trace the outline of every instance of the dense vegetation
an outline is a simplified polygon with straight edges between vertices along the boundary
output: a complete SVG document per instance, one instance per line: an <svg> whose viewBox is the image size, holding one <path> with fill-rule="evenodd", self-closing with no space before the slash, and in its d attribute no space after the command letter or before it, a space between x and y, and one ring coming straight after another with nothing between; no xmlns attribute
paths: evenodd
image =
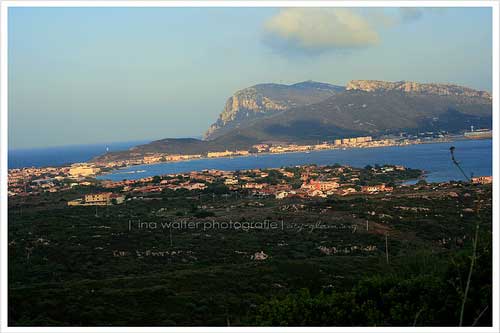
<svg viewBox="0 0 500 333"><path fill-rule="evenodd" d="M266 325L428 326L432 325L455 326L459 325L462 303L465 298L462 325L490 326L492 321L491 228L491 185L449 184L423 184L399 187L393 194L285 200L230 194L220 183L204 191L169 191L130 200L122 205L103 207L66 207L66 201L77 192L48 194L27 199L10 199L9 207L9 324L17 326L41 325L66 326L82 325L98 326L119 325L158 326L181 325L189 326ZM217 222L249 222L275 221L280 227L276 229L234 229L215 228ZM203 222L199 228L161 228L161 222ZM251 255L262 250L270 257L263 261L252 260ZM478 229L477 246L474 252L476 225ZM471 271L471 257L476 259Z"/></svg>
<svg viewBox="0 0 500 333"><path fill-rule="evenodd" d="M469 252L464 251L455 256L440 258L428 253L420 253L418 258L404 258L401 264L406 265L417 264L418 273L407 274L391 267L383 274L365 278L348 291L338 290L322 291L318 294L312 295L308 289L303 289L297 293L290 294L280 299L274 298L259 307L253 324L269 326L437 326L458 326L460 322L461 310L470 262ZM467 295L463 317L463 324L467 326L491 326L491 319L491 283L486 282L491 280L491 253L488 244L481 248L477 255L480 259L476 266L471 282L472 288ZM430 264L434 270L424 267ZM441 268L439 264L446 265Z"/></svg>

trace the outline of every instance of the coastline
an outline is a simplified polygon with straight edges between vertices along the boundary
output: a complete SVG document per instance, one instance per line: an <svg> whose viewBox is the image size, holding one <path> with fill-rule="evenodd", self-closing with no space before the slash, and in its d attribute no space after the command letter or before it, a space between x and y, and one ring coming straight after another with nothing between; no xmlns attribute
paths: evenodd
<svg viewBox="0 0 500 333"><path fill-rule="evenodd" d="M403 144L378 145L368 146L339 147L335 147L324 149L316 149L276 152L270 152L252 153L248 155L238 155L223 157L207 157L193 158L174 161L165 161L148 163L134 164L112 168L106 171L98 173L94 176L98 177L113 173L116 170L124 170L131 167L135 167L168 164L172 164L196 160L232 159L237 158L244 158L275 155L282 155L323 151L352 150L372 149L390 147L402 147L425 144L434 144L447 142L464 141L472 140L463 136L462 136L450 137L434 140L428 140ZM487 140L492 138L482 138L480 139L473 139L476 140ZM129 173L139 173L137 171Z"/></svg>
<svg viewBox="0 0 500 333"><path fill-rule="evenodd" d="M387 148L388 158L377 159L378 149L357 148L341 149L326 149L310 152L311 154L304 152L263 153L247 156L211 158L135 165L119 168L106 172L101 172L95 179L100 180L109 180L116 181L126 179L141 179L159 175L175 174L192 171L211 170L220 170L224 171L257 169L262 168L275 168L308 164L328 165L337 162L360 167L359 161L366 159L363 165L372 164L397 164L425 170L425 176L431 176L431 181L435 178L447 178L445 169L433 166L426 166L423 151L429 150L420 145L425 144L429 146L441 144L441 148L437 148L443 156L438 159L442 161L449 159L449 146L461 143L473 142L482 145L478 142L489 140L471 140L459 138L449 139L446 140L423 142L419 144L370 147L371 148ZM408 150L420 155L418 166L406 165L404 161L398 162L400 154L408 155ZM477 165L470 165L475 174L490 175L488 171ZM446 169L453 171L451 163ZM433 148L428 148L432 151L437 151ZM371 157L365 159L366 154ZM297 153L302 153L296 158ZM402 149L400 153L398 148Z"/></svg>

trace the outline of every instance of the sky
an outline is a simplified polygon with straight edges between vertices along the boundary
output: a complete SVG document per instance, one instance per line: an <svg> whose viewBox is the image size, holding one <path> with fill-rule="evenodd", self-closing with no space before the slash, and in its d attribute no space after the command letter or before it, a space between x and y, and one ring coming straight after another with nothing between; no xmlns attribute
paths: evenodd
<svg viewBox="0 0 500 333"><path fill-rule="evenodd" d="M173 137L199 137L218 116L228 97L238 90L260 83L278 83L289 84L309 80L344 85L355 79L452 83L492 92L492 14L490 8L163 8L9 8L8 35L9 149L102 143Z"/></svg>

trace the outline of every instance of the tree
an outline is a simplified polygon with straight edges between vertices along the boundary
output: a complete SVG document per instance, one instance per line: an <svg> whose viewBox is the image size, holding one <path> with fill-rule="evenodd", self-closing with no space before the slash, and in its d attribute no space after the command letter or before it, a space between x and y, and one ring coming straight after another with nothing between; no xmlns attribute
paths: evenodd
<svg viewBox="0 0 500 333"><path fill-rule="evenodd" d="M427 181L424 179L422 179L420 180L415 184L422 186L425 185L427 185Z"/></svg>
<svg viewBox="0 0 500 333"><path fill-rule="evenodd" d="M222 194L226 194L230 192L229 188L223 183L210 183L204 191L206 193L211 193L219 195Z"/></svg>

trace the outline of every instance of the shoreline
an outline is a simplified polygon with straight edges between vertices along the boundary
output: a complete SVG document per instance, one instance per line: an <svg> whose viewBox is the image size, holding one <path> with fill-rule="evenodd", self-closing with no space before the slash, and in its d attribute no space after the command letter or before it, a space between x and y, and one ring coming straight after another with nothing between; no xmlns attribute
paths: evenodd
<svg viewBox="0 0 500 333"><path fill-rule="evenodd" d="M212 160L217 159L224 160L238 158L243 158L264 156L293 154L300 153L307 153L323 151L349 150L366 149L372 149L390 147L401 147L425 144L433 144L460 141L467 141L472 140L461 136L447 138L440 140L434 140L417 142L406 144L380 145L356 147L343 147L323 149L317 149L303 150L279 152L274 152L252 153L248 155L239 155L224 157L206 157L186 159L175 161L166 161L150 163L132 164L127 166L114 168L110 171L101 172L94 175L97 177L103 176L107 174L112 174L114 170L124 170L128 168L153 165L172 164L197 160ZM474 139L477 140L487 140L492 138L484 138L482 139ZM139 173L140 170L136 171L127 173Z"/></svg>
<svg viewBox="0 0 500 333"><path fill-rule="evenodd" d="M366 147L350 147L326 149L320 149L305 151L274 152L257 153L243 156L223 157L218 157L208 158L208 157L193 159L188 159L180 161L170 161L154 163L130 165L128 166L115 168L109 171L99 173L93 177L97 180L110 180L109 178L105 178L106 175L114 175L139 174L149 171L147 170L131 170L126 172L114 173L119 170L126 170L130 168L139 168L143 167L148 168L148 166L157 165L170 165L181 162L188 162L198 160L217 160L224 161L234 159L236 158L241 159L252 157L261 157L275 155L284 155L300 153L307 153L325 151L340 151L338 150L348 151L392 147L405 147L425 144L430 145L430 144L449 143L464 141L475 141L492 140L489 138L478 140L471 140L462 136L445 138L447 139L426 141L408 144L400 144ZM140 178L148 177L149 176L139 177ZM428 171L424 174L428 175Z"/></svg>
<svg viewBox="0 0 500 333"><path fill-rule="evenodd" d="M223 157L209 157L191 158L174 161L166 161L147 163L132 164L124 166L114 167L106 167L110 170L99 172L94 175L94 178L97 177L112 173L116 170L123 170L132 167L165 164L169 164L199 160L228 159L251 157L300 153L308 153L322 151L349 150L382 148L387 147L400 147L427 144L432 144L448 142L463 141L473 141L492 140L492 137L474 138L468 138L462 135L455 135L445 138L402 144L380 145L354 147L335 147L324 149L317 149L301 150L278 152L271 152L251 153L247 155L238 155ZM88 164L99 165L91 160L101 155L98 155L88 159L72 162L67 162L60 164L51 164L40 166L31 165L12 168L8 168L9 171L14 170L36 168L36 169L53 168L69 168L73 164Z"/></svg>
<svg viewBox="0 0 500 333"><path fill-rule="evenodd" d="M419 176L428 182L447 182L453 180L462 180L461 176L452 170L449 150L450 146L457 146L458 150L464 154L459 157L477 161L488 155L491 160L491 140L470 140L459 137L449 137L436 140L429 140L417 142L402 141L398 142L392 141L388 144L360 147L341 147L317 149L313 152L309 151L296 151L286 152L278 151L247 155L237 157L206 157L197 162L194 159L174 162L186 162L174 164L170 162L156 163L147 163L153 165L139 164L117 168L107 168L100 171L97 166L83 165L74 165L75 170L95 168L95 174L77 175L69 168L57 168L25 169L9 170L9 196L23 195L32 192L40 193L45 192L57 192L67 190L77 185L86 186L103 182L140 181L144 182L155 176L187 174L199 172L228 172L240 170L251 170L257 172L264 169L278 169L308 165L326 166L331 165L342 165L363 168L369 165L379 166L394 165L423 170L425 174ZM465 167L474 172L474 175L491 176L491 167L473 162ZM408 183L418 182L418 178ZM366 149L368 148L387 148L385 149ZM417 146L423 144L427 146Z"/></svg>

